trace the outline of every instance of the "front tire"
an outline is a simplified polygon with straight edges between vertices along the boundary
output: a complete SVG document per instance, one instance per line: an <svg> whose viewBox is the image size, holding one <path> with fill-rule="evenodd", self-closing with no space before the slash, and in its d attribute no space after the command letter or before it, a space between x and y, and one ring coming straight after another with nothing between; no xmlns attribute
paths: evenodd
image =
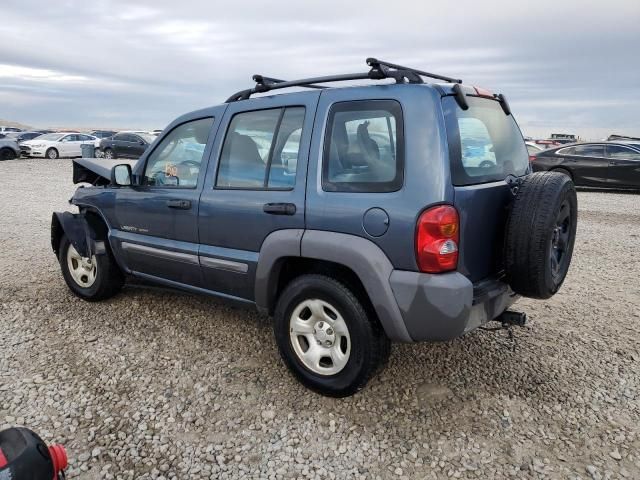
<svg viewBox="0 0 640 480"><path fill-rule="evenodd" d="M346 397L362 389L388 356L390 342L376 320L369 318L363 305L351 290L338 281L323 275L311 274L296 278L286 287L278 300L274 316L274 330L277 344L284 362L296 378L308 388L326 396L337 397Z"/></svg>
<svg viewBox="0 0 640 480"><path fill-rule="evenodd" d="M105 159L111 160L112 159L116 159L117 157L115 153L111 148L106 148L108 149L105 149L103 154Z"/></svg>
<svg viewBox="0 0 640 480"><path fill-rule="evenodd" d="M49 148L46 152L45 156L49 159L54 160L59 158L59 152L54 148Z"/></svg>
<svg viewBox="0 0 640 480"><path fill-rule="evenodd" d="M10 148L4 148L0 149L0 161L11 160L16 158L17 156L15 152Z"/></svg>
<svg viewBox="0 0 640 480"><path fill-rule="evenodd" d="M120 270L110 252L94 256L90 259L82 257L64 234L61 239L58 258L64 279L70 290L77 296L88 301L98 301L110 298L119 292L124 284L124 276Z"/></svg>

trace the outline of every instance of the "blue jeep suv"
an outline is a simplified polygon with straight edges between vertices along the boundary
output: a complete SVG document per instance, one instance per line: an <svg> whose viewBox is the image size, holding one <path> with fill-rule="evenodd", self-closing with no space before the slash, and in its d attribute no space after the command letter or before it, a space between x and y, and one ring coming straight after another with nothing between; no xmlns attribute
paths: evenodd
<svg viewBox="0 0 640 480"><path fill-rule="evenodd" d="M304 385L325 395L346 396L360 390L389 357L391 342L446 341L460 336L492 320L508 321L508 307L520 296L549 299L561 285L569 268L577 223L577 198L570 177L553 173L531 173L525 142L504 97L447 77L368 58L369 70L360 73L286 81L256 75L256 86L233 95L224 104L189 113L173 121L136 162L83 159L74 161L74 183L89 183L78 188L71 201L80 213L54 213L52 221L52 246L59 260L64 278L73 293L91 302L115 295L130 276L255 307L274 318L275 338L286 365ZM336 88L336 82L365 79L379 84ZM282 94L269 93L296 86L305 91Z"/></svg>

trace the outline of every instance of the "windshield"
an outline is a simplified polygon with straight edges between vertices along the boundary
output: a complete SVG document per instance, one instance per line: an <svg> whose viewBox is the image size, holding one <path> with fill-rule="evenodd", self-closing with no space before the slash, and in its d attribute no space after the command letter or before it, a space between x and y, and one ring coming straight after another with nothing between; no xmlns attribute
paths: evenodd
<svg viewBox="0 0 640 480"><path fill-rule="evenodd" d="M57 141L58 140L66 134L56 133L50 133L52 134L47 134L37 137L37 140L53 141Z"/></svg>
<svg viewBox="0 0 640 480"><path fill-rule="evenodd" d="M505 114L498 101L470 96L466 96L470 108L465 111L460 108L454 98L450 96L443 99L443 105L447 128L451 165L452 178L454 185L469 185L502 180L509 175L521 176L527 173L529 168L528 153L521 133L512 115Z"/></svg>

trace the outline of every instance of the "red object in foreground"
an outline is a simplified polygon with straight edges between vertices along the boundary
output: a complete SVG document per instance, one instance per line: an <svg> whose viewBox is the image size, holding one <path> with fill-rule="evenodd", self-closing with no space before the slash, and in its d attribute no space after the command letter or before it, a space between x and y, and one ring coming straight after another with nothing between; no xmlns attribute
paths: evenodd
<svg viewBox="0 0 640 480"><path fill-rule="evenodd" d="M418 219L416 233L416 259L419 269L426 273L441 273L457 269L459 236L459 217L456 209L449 205L438 205L423 212Z"/></svg>
<svg viewBox="0 0 640 480"><path fill-rule="evenodd" d="M37 434L27 428L16 427L0 431L0 479L21 480L58 480L64 477L64 470L68 464L67 453L62 445L53 445L48 447Z"/></svg>
<svg viewBox="0 0 640 480"><path fill-rule="evenodd" d="M48 447L51 458L53 463L54 469L54 475L53 480L58 480L58 473L64 470L68 465L68 460L65 448L61 445L57 444Z"/></svg>

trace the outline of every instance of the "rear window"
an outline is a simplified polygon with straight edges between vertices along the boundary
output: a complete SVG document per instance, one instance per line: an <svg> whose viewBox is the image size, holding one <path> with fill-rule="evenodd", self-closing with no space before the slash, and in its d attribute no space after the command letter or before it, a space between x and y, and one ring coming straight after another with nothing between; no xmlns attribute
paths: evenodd
<svg viewBox="0 0 640 480"><path fill-rule="evenodd" d="M528 153L521 133L512 115L506 115L497 101L483 98L468 96L469 109L465 111L460 108L453 97L444 97L443 102L450 154L452 180L454 185L469 185L502 180L509 175L521 176L527 173L529 168Z"/></svg>

